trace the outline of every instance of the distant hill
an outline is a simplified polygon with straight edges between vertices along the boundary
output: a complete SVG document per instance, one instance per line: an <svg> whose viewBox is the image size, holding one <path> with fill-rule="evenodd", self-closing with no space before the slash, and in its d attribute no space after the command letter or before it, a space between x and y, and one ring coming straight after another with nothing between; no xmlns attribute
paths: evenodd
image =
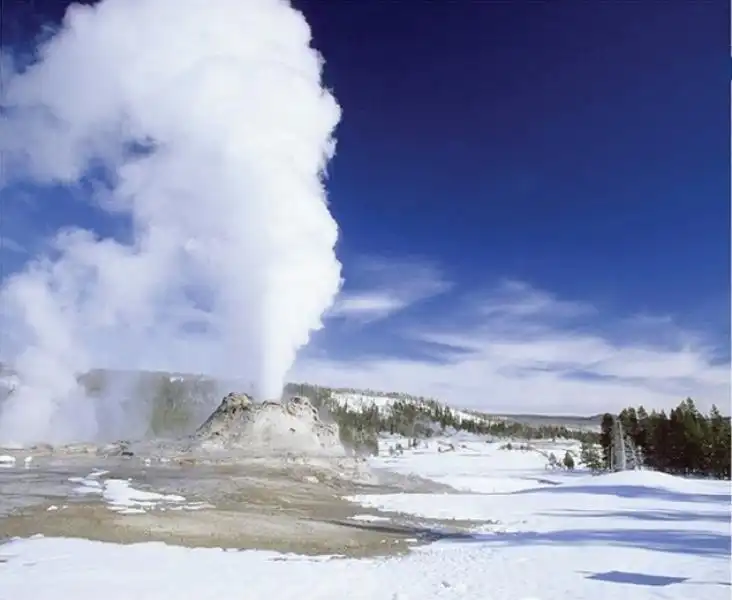
<svg viewBox="0 0 732 600"><path fill-rule="evenodd" d="M308 397L324 414L338 422L345 442L356 448L373 449L379 433L394 433L410 437L427 437L448 432L463 431L497 437L536 438L571 437L582 439L596 430L599 422L596 418L566 417L548 417L540 415L495 415L452 407L433 399L401 393L388 393L371 390L338 389L301 383L291 383L286 386L283 396L300 395ZM132 432L124 435L177 435L191 432L202 422L228 392L250 392L245 381L221 381L205 376L181 373L107 370L98 369L80 376L79 380L91 398L100 403L111 395L134 411L142 411L142 423L148 423L146 431ZM0 403L19 384L17 376L11 369L5 368L0 371Z"/></svg>
<svg viewBox="0 0 732 600"><path fill-rule="evenodd" d="M430 398L412 396L408 394L376 392L372 390L342 389L328 388L301 383L287 385L286 393L308 396L315 405L327 409L342 427L363 435L368 432L375 434L382 432L395 433L409 437L429 437L433 435L459 431L496 437L535 439L560 437L594 441L597 434L593 423L585 423L582 418L568 418L581 423L564 423L562 418L550 417L554 422L534 422L456 408Z"/></svg>
<svg viewBox="0 0 732 600"><path fill-rule="evenodd" d="M473 420L477 422L490 424L499 422L516 423L535 427L548 426L553 426L590 431L599 431L602 415L587 417L571 415L550 416L537 414L496 414L472 410L462 409L450 406L451 411L455 418L461 421ZM416 406L427 406L435 400L416 397L401 393L387 394L372 391L333 389L331 393L332 400L340 406L362 411L373 406L377 408L382 414L388 415L393 405L398 402L408 402Z"/></svg>
<svg viewBox="0 0 732 600"><path fill-rule="evenodd" d="M551 425L564 426L570 428L576 428L586 430L599 430L602 419L602 415L596 415L588 417L583 417L568 415L551 416L536 414L505 414L497 417L508 421L538 426L547 425Z"/></svg>

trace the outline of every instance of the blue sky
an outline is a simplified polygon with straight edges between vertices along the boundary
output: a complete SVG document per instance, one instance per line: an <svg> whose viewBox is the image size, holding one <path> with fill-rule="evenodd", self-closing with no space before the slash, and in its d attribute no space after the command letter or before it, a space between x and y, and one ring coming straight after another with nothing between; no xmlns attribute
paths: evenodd
<svg viewBox="0 0 732 600"><path fill-rule="evenodd" d="M414 304L383 319L379 301L360 330L345 322L324 332L350 354L421 356L425 344L402 333L426 325L470 330L474 325L472 296L493 299L506 281L523 283L526 293L512 300L516 307L533 293L553 297L531 317L556 334L600 337L624 354L628 345L670 350L683 346L687 334L701 337L716 361L729 361L729 116L728 7L723 3L419 3L327 3L301 2L313 28L316 43L326 57L326 77L345 110L329 184L333 211L344 233L339 251L346 268L346 290L365 293L360 284L363 255L379 257L386 264L404 262L401 277L390 269L382 291L408 297L409 264L421 261ZM586 305L574 318L552 314L561 301ZM431 277L435 297L427 297Z"/></svg>
<svg viewBox="0 0 732 600"><path fill-rule="evenodd" d="M451 279L469 285L502 277L521 278L561 294L609 304L614 311L669 313L723 333L728 329L729 135L727 23L724 3L573 3L524 7L485 2L425 5L420 11L407 2L376 7L303 3L327 62L326 75L345 110L339 134L339 153L331 168L332 209L343 230L342 257L370 253L426 255L449 265Z"/></svg>
<svg viewBox="0 0 732 600"><path fill-rule="evenodd" d="M513 412L592 413L636 402L669 407L690 393L703 405L728 402L730 305L730 205L728 5L723 2L614 3L382 2L331 2L298 0L294 4L308 17L315 45L326 57L325 78L343 109L336 156L328 168L329 205L342 231L337 249L346 276L343 293L293 370L293 376L341 385L365 386L444 397L457 404ZM20 267L60 225L73 223L108 234L123 235L126 225L77 200L84 192L17 190L5 202L5 271ZM40 2L21 15L33 28L60 9ZM22 26L12 33L23 40Z"/></svg>

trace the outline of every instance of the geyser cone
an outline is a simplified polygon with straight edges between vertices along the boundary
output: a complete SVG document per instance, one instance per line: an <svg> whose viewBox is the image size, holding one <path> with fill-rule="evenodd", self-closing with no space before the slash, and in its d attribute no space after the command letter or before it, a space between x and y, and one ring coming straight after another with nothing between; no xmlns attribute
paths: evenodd
<svg viewBox="0 0 732 600"><path fill-rule="evenodd" d="M345 456L345 450L340 441L338 425L334 423L327 424L321 421L317 410L306 398L295 397L283 402L265 402L257 405L249 395L231 393L225 397L219 406L196 431L195 438L202 448L218 450L246 450L249 455L265 455L284 454Z"/></svg>

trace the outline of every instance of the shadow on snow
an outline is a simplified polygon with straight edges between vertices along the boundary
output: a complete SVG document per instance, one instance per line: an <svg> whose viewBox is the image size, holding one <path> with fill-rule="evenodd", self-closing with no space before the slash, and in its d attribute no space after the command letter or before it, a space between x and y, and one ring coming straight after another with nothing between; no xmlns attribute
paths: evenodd
<svg viewBox="0 0 732 600"><path fill-rule="evenodd" d="M423 542L450 541L472 543L483 543L494 547L535 546L599 545L651 550L661 552L708 557L730 557L730 536L724 534L684 530L654 529L582 529L560 530L545 532L513 532L473 533L434 529L418 525L402 525L340 521L330 521L330 523L352 528L413 537Z"/></svg>
<svg viewBox="0 0 732 600"><path fill-rule="evenodd" d="M624 518L641 521L658 522L707 522L730 523L732 511L720 512L697 512L666 510L647 511L643 510L605 511L590 511L570 509L544 512L538 514L542 516L562 517L599 518Z"/></svg>
<svg viewBox="0 0 732 600"><path fill-rule="evenodd" d="M701 581L693 580L688 577L683 577L663 575L652 575L643 573L624 571L612 571L597 573L582 571L578 573L585 575L586 579L618 584L626 584L651 587L665 587L676 584L682 584L687 583L697 585L728 586L732 585L729 581L724 582L718 581Z"/></svg>
<svg viewBox="0 0 732 600"><path fill-rule="evenodd" d="M638 585L642 586L663 587L688 581L688 577L661 576L657 575L650 575L642 573L622 571L611 571L600 573L585 573L586 579L614 583Z"/></svg>
<svg viewBox="0 0 732 600"><path fill-rule="evenodd" d="M624 498L640 498L655 499L667 501L685 502L720 503L729 505L732 498L731 494L706 494L677 492L649 486L633 485L569 485L565 484L526 489L512 492L492 494L487 495L519 495L539 493L558 494L574 494L609 495Z"/></svg>

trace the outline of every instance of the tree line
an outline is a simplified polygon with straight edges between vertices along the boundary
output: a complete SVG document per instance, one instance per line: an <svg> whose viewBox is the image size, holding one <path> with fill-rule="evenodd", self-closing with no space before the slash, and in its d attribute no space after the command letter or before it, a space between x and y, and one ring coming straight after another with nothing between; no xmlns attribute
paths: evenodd
<svg viewBox="0 0 732 600"><path fill-rule="evenodd" d="M649 413L641 406L637 408L628 407L615 416L608 413L604 415L601 424L600 443L602 450L602 461L606 469L610 468L613 450L613 431L617 419L628 439L634 447L638 462L643 466L669 474L703 476L730 480L731 439L730 418L722 415L715 405L708 414L700 412L692 399L688 398L668 413L654 410Z"/></svg>
<svg viewBox="0 0 732 600"><path fill-rule="evenodd" d="M427 438L449 431L461 431L500 438L515 438L527 440L536 440L562 438L578 440L582 442L597 443L600 439L596 432L572 429L559 425L542 425L534 426L519 422L467 414L453 410L433 399L402 394L388 397L392 399L387 409L381 409L376 405L351 407L346 403L334 402L333 393L345 391L306 384L287 384L285 394L305 396L318 408L322 410L339 425L342 442L359 451L378 452L378 434L385 433L414 439Z"/></svg>

